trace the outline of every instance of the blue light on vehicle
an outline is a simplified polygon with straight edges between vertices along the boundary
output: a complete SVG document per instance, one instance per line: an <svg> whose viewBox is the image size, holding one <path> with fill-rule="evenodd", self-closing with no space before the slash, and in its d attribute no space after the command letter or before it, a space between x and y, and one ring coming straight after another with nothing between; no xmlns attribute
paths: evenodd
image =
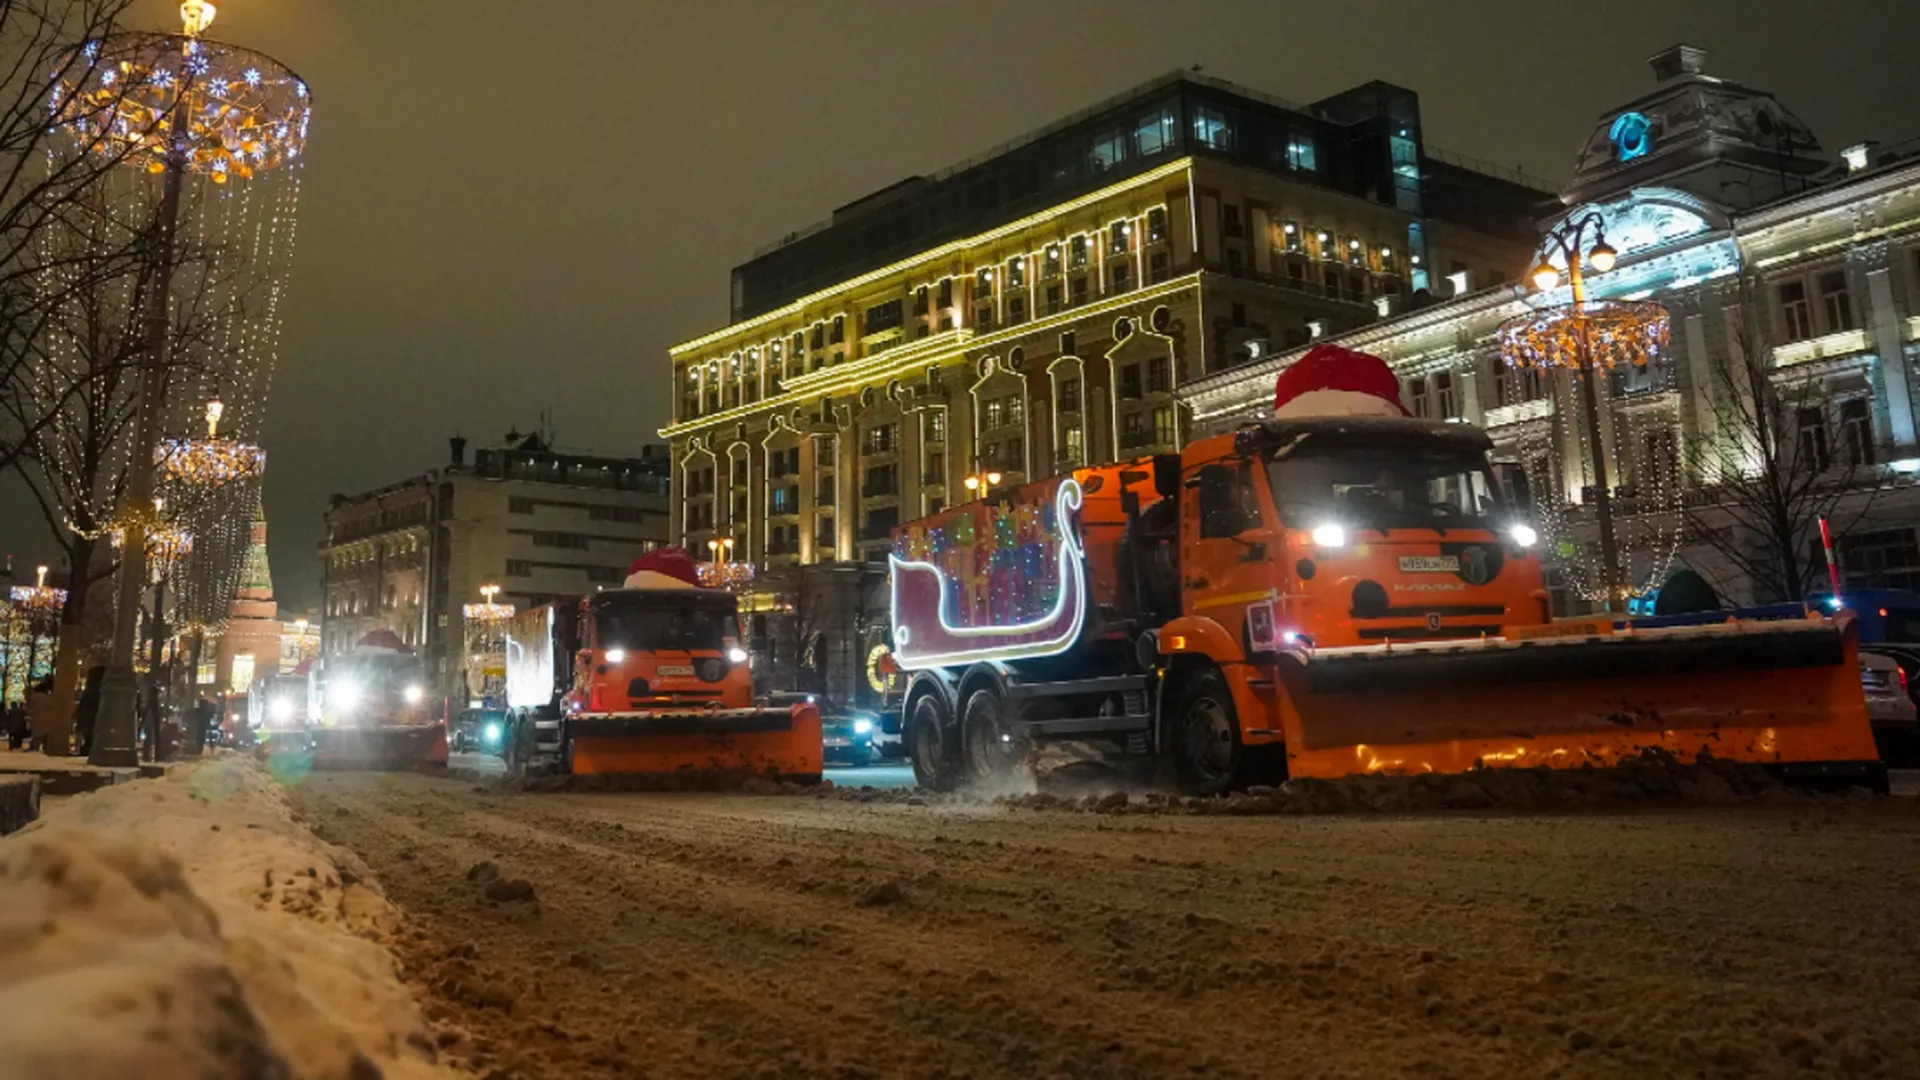
<svg viewBox="0 0 1920 1080"><path fill-rule="evenodd" d="M490 722L483 728L483 739L489 743L498 743L502 736L502 725L498 722Z"/></svg>
<svg viewBox="0 0 1920 1080"><path fill-rule="evenodd" d="M866 735L871 733L874 725L872 720L864 717L853 720L852 731L857 735Z"/></svg>

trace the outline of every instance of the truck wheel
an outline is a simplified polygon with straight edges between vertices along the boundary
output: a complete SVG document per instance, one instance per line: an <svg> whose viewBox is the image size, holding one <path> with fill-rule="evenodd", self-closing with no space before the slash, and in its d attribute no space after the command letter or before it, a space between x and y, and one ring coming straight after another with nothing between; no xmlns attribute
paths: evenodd
<svg viewBox="0 0 1920 1080"><path fill-rule="evenodd" d="M1173 747L1183 788L1195 795L1213 796L1226 792L1238 778L1245 756L1236 713L1227 683L1217 670L1205 670L1188 678L1174 718Z"/></svg>
<svg viewBox="0 0 1920 1080"><path fill-rule="evenodd" d="M983 687L972 692L965 702L960 728L960 738L963 762L971 781L978 782L1006 777L1017 770L1025 755L1024 740L1016 739L1010 722L1013 708L995 688Z"/></svg>
<svg viewBox="0 0 1920 1080"><path fill-rule="evenodd" d="M950 791L959 781L958 753L952 725L947 716L947 711L937 694L927 693L918 699L904 726L903 741L918 785L933 791Z"/></svg>

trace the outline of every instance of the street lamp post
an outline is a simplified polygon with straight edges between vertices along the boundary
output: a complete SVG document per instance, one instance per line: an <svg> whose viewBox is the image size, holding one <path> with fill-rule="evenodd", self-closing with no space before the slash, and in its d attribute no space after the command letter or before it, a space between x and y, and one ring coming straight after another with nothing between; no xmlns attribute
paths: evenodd
<svg viewBox="0 0 1920 1080"><path fill-rule="evenodd" d="M990 498L992 489L1003 482L1003 474L996 470L981 470L977 458L974 465L975 471L963 478L963 486L971 493L975 493L981 501Z"/></svg>
<svg viewBox="0 0 1920 1080"><path fill-rule="evenodd" d="M1606 611L1616 611L1623 598L1624 587L1613 522L1611 495L1602 431L1600 427L1598 399L1589 328L1583 310L1587 302L1583 265L1588 259L1595 270L1604 274L1614 267L1618 253L1605 241L1603 220L1597 212L1591 212L1548 233L1544 241L1546 247L1559 253L1566 265L1575 316L1576 368L1582 388L1582 411L1590 436L1590 460L1595 492L1594 503L1599 533ZM1559 285L1559 271L1545 259L1532 272L1533 283L1542 291L1550 291ZM1582 255L1586 232L1591 226L1594 236L1594 246Z"/></svg>

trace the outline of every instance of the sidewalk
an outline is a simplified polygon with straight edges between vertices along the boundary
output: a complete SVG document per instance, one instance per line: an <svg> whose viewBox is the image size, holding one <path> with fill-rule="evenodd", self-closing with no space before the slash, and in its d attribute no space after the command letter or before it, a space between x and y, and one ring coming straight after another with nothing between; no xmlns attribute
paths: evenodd
<svg viewBox="0 0 1920 1080"><path fill-rule="evenodd" d="M41 779L43 793L47 795L72 795L141 778L162 775L168 766L147 764L126 768L104 768L90 765L83 756L56 757L37 752L8 750L0 747L0 777L15 775L38 775Z"/></svg>
<svg viewBox="0 0 1920 1080"><path fill-rule="evenodd" d="M0 1042L0 1076L12 1080L114 1080L132 1075L164 1080L219 1076L432 1080L453 1075L436 1064L435 1037L401 979L389 942L406 927L355 855L324 843L294 820L283 791L258 764L235 754L174 767L154 782L114 785L49 807L42 820L0 841L0 941L0 1015L8 1018L8 1037Z"/></svg>

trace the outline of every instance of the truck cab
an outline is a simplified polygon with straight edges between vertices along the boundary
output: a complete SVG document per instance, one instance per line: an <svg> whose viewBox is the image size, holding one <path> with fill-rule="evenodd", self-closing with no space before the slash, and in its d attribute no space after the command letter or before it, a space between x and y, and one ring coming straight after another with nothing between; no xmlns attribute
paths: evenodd
<svg viewBox="0 0 1920 1080"><path fill-rule="evenodd" d="M708 589L660 590L620 589L591 594L580 601L577 645L572 655L572 680L561 701L568 711L598 713L681 705L716 705L733 708L750 705L753 695L752 674L740 639L735 597L727 591Z"/></svg>

